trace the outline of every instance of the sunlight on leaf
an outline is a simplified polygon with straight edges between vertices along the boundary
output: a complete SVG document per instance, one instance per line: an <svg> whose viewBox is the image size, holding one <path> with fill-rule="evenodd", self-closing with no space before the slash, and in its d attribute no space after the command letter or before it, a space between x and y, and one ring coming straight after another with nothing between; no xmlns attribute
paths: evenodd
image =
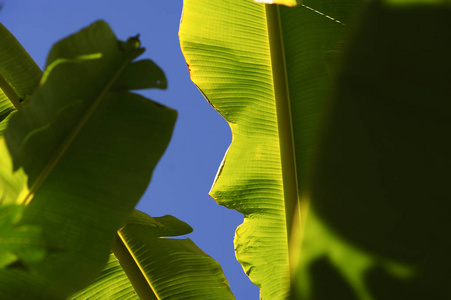
<svg viewBox="0 0 451 300"><path fill-rule="evenodd" d="M22 200L29 192L27 184L27 177L22 168L15 171L13 169L13 164L11 156L4 141L4 137L0 137L0 156L1 160L0 171L0 205L23 204Z"/></svg>
<svg viewBox="0 0 451 300"><path fill-rule="evenodd" d="M194 244L190 239L172 238L164 238L170 236L178 236L190 233L192 229L189 225L172 216L157 217L153 218L141 212L134 210L126 226L121 229L119 233L120 239L127 247L146 280L156 295L158 299L182 299L186 298L201 299L233 299L233 294L219 264ZM122 265L121 257L117 256Z"/></svg>
<svg viewBox="0 0 451 300"><path fill-rule="evenodd" d="M46 251L45 244L41 236L41 232L40 227L28 225L20 225L19 222L22 217L23 211L26 207L19 205L12 205L4 206L0 206L0 269L1 269L16 262L33 263L40 261L44 258Z"/></svg>
<svg viewBox="0 0 451 300"><path fill-rule="evenodd" d="M309 230L305 230L302 247L300 251L300 261L298 267L301 271L296 276L299 287L299 294L306 299L312 299L313 281L320 280L317 278L312 278L312 267L318 262L322 260L327 261L344 278L350 283L350 287L355 293L359 299L375 300L368 288L365 282L365 273L371 269L378 265L387 271L391 275L400 279L408 279L414 277L416 272L415 267L372 254L351 244L338 235L310 210L308 216L305 226Z"/></svg>
<svg viewBox="0 0 451 300"><path fill-rule="evenodd" d="M106 267L95 281L91 285L72 296L71 299L84 300L90 299L91 300L117 299L126 300L139 300L139 298L125 273L114 254L110 254L110 256Z"/></svg>
<svg viewBox="0 0 451 300"><path fill-rule="evenodd" d="M222 0L209 3L198 0L186 0L179 34L183 53L189 67L191 78L207 99L228 122L232 131L233 139L215 179L210 195L220 204L245 214L244 222L236 229L234 244L237 258L252 281L261 288L261 298L266 299L285 299L290 293L290 258L288 237L291 229L291 223L299 214L295 211L299 190L305 187L307 180L306 174L316 143L316 132L320 125L320 113L327 96L327 87L342 51L345 26L350 17L350 11L360 2L352 0L326 1L304 1L303 5L288 7L281 5L266 5L252 1Z"/></svg>
<svg viewBox="0 0 451 300"><path fill-rule="evenodd" d="M48 77L53 70L55 68L59 65L65 63L79 63L88 60L100 59L102 57L102 53L92 53L94 54L81 55L74 58L69 59L67 58L63 58L57 59L54 61L46 68L44 73L40 82L40 85L44 85Z"/></svg>
<svg viewBox="0 0 451 300"><path fill-rule="evenodd" d="M276 4L290 6L290 7L298 5L301 3L301 0L253 0L258 3L269 4Z"/></svg>
<svg viewBox="0 0 451 300"><path fill-rule="evenodd" d="M233 294L219 264L195 245L190 239L182 238L171 238L192 232L192 227L172 216L157 217L153 218L146 214L136 210L129 217L125 226L121 229L113 247L114 255L112 253L108 266L98 278L89 287L75 295L72 299L106 299L114 295L123 295L124 299L136 299L134 292L143 299L233 299ZM105 288L104 282L113 282ZM117 263L116 256L121 264Z"/></svg>

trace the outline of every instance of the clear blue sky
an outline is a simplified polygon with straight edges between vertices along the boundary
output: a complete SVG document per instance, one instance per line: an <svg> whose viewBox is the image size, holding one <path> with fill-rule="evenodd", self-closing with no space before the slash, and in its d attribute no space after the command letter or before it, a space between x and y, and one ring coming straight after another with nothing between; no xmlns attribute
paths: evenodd
<svg viewBox="0 0 451 300"><path fill-rule="evenodd" d="M153 216L171 214L191 225L195 231L188 236L201 248L220 263L237 299L259 299L259 290L250 281L235 258L233 247L234 230L244 220L241 214L218 205L207 195L223 156L231 140L230 128L222 118L208 103L190 80L186 64L181 52L178 39L178 30L182 7L182 0L122 0L0 0L4 6L0 13L0 20L16 37L39 65L43 69L51 45L58 40L100 19L107 21L121 40L140 33L141 43L147 50L142 57L153 59L164 71L168 80L168 89L164 91L151 90L143 92L144 95L178 111L178 118L170 145L154 173L152 182L137 208Z"/></svg>

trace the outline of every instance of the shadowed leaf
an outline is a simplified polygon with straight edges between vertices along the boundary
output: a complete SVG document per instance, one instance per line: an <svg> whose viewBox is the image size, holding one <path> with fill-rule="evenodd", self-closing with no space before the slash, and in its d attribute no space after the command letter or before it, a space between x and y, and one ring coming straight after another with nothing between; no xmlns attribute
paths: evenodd
<svg viewBox="0 0 451 300"><path fill-rule="evenodd" d="M451 126L451 91L448 75L451 65L451 38L448 31L451 26L451 7L405 0L405 6L391 6L391 2L373 1L364 9L353 33L332 93L331 105L312 170L310 212L306 217L304 239L301 250L297 276L298 298L316 299L314 295L320 293L328 300L338 295L324 283L321 292L312 272L317 258L322 257L330 262L328 271L324 268L321 280L335 272L345 278L359 299L450 299L449 283L451 243L449 237L451 202L449 175L451 171L451 145L447 139ZM310 293L312 298L306 297Z"/></svg>
<svg viewBox="0 0 451 300"><path fill-rule="evenodd" d="M41 230L36 226L24 225L20 225L19 221L22 217L24 207L17 205L9 205L7 206L0 206L0 269L21 261L28 263L38 262L44 258L46 247L41 235Z"/></svg>
<svg viewBox="0 0 451 300"><path fill-rule="evenodd" d="M0 23L0 107L0 135L2 135L6 129L8 120L6 119L9 114L15 110L14 106L19 107L22 99L26 99L36 88L42 75L41 71L35 63L11 33Z"/></svg>
<svg viewBox="0 0 451 300"><path fill-rule="evenodd" d="M112 88L135 58L143 52L136 37L124 42L119 41L105 22L97 22L54 45L47 60L47 66L39 87L33 94L30 102L12 117L5 135L6 142L0 145L2 201L10 203L27 203L21 224L40 227L52 252L40 263L26 264L28 271L0 269L0 295L7 299L60 299L65 298L87 285L101 272L107 260L116 232L143 194L150 180L152 171L168 144L176 116L176 112L126 90L133 87L130 73L119 89ZM149 82L146 87L164 79L161 72L154 68L155 72L138 73L139 82Z"/></svg>

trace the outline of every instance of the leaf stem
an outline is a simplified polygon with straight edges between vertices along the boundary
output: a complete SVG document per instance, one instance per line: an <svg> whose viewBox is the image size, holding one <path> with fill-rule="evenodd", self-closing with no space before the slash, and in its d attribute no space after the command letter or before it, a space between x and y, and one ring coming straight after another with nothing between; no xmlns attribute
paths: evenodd
<svg viewBox="0 0 451 300"><path fill-rule="evenodd" d="M145 277L143 272L131 251L127 246L120 232L118 232L114 241L112 249L121 266L126 274L136 292L141 300L159 300L154 290Z"/></svg>
<svg viewBox="0 0 451 300"><path fill-rule="evenodd" d="M291 231L294 224L300 224L299 220L300 216L299 211L299 198L298 180L296 166L296 160L294 148L294 141L292 123L293 125L290 103L290 97L288 89L288 83L283 38L278 5L266 5L267 25L270 45L271 61L273 72L273 80L277 115L280 150L285 210L286 220L287 238L288 244L290 243ZM289 252L290 258L292 254Z"/></svg>
<svg viewBox="0 0 451 300"><path fill-rule="evenodd" d="M5 78L0 74L0 87L1 89L15 107L18 111L19 110L21 106L20 103L20 98L19 96L11 85L7 82Z"/></svg>

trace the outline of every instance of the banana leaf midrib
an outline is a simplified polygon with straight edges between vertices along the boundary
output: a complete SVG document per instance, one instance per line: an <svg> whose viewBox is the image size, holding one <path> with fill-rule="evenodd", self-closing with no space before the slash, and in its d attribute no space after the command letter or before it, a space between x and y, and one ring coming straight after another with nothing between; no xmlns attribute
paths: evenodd
<svg viewBox="0 0 451 300"><path fill-rule="evenodd" d="M293 222L293 218L297 216L295 212L298 205L298 189L296 169L296 163L290 103L290 98L285 59L282 29L280 19L279 6L266 4L265 7L266 11L272 70L273 70L274 92L278 126L280 150L280 156L283 180L283 184L285 211L287 235L287 241L290 242L290 234Z"/></svg>
<svg viewBox="0 0 451 300"><path fill-rule="evenodd" d="M19 96L7 81L2 75L1 73L0 75L0 88L13 105L18 111L20 108L20 98Z"/></svg>
<svg viewBox="0 0 451 300"><path fill-rule="evenodd" d="M45 181L47 177L51 172L70 145L75 138L78 134L84 125L93 113L99 104L110 90L116 81L123 72L127 66L134 58L133 54L132 53L122 64L107 83L101 92L78 123L72 131L64 141L58 150L41 173L41 174L33 184L28 192L20 202L26 205L32 201L33 197L36 192Z"/></svg>
<svg viewBox="0 0 451 300"><path fill-rule="evenodd" d="M112 249L113 252L127 276L140 299L145 300L158 300L160 299L157 295L151 283L148 279L138 261L131 250L126 243L125 240L118 230Z"/></svg>
<svg viewBox="0 0 451 300"><path fill-rule="evenodd" d="M42 76L42 71L19 42L1 22L0 25L0 33L2 44L0 47L0 82L0 87L17 110L20 106L20 99L24 99L32 93L38 85L39 81Z"/></svg>

